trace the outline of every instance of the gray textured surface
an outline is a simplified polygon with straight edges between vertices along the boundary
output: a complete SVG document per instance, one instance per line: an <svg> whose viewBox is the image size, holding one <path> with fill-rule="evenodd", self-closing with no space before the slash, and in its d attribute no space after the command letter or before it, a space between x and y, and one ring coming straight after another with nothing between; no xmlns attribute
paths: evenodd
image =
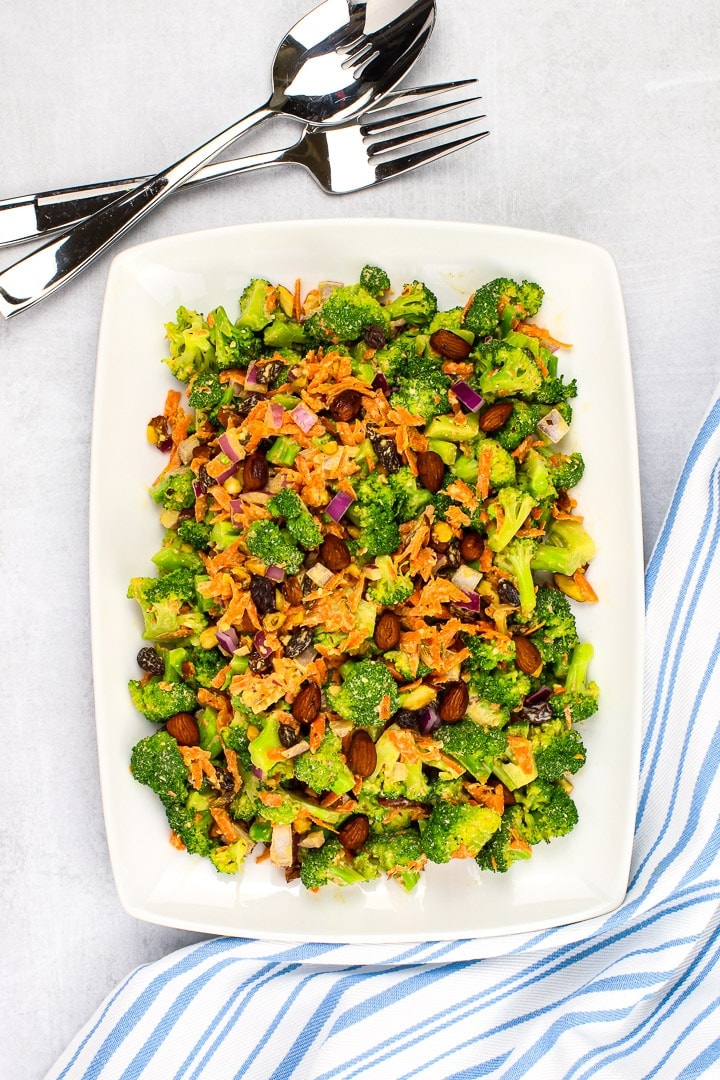
<svg viewBox="0 0 720 1080"><path fill-rule="evenodd" d="M474 0L438 0L438 26L413 81L477 75L493 136L469 151L378 190L331 200L299 171L271 171L180 196L149 217L121 246L178 232L249 221L330 216L397 216L477 221L564 233L603 245L614 254L623 284L631 341L638 414L646 554L651 550L688 448L720 375L717 335L720 268L720 14L713 0L682 8L667 0L516 3L511 7ZM94 737L87 604L87 501L94 353L108 258L103 259L61 294L0 328L3 381L4 474L0 550L4 575L2 632L5 808L1 827L0 1074L16 1080L40 1077L113 986L132 969L196 938L133 921L119 907L110 873L100 807ZM145 3L77 0L72 4L7 0L3 14L3 61L0 65L0 198L46 187L153 171L262 101L267 89L270 56L283 33L309 6L305 0L253 6L218 0ZM279 124L270 136L254 137L251 146L270 146L288 132Z"/></svg>

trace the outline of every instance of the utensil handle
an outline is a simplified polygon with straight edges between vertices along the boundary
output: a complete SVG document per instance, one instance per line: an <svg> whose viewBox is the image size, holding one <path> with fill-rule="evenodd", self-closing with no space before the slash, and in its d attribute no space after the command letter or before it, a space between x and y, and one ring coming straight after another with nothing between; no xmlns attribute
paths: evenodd
<svg viewBox="0 0 720 1080"><path fill-rule="evenodd" d="M275 111L268 102L172 165L131 190L24 258L16 262L0 273L0 314L7 318L34 305L64 285L175 189L248 130L272 116Z"/></svg>
<svg viewBox="0 0 720 1080"><path fill-rule="evenodd" d="M48 235L83 220L136 187L150 180L150 175L110 182L47 191L0 201L0 247L13 245ZM193 187L219 179L288 161L294 146L218 162L213 162L203 167L183 183L183 187Z"/></svg>

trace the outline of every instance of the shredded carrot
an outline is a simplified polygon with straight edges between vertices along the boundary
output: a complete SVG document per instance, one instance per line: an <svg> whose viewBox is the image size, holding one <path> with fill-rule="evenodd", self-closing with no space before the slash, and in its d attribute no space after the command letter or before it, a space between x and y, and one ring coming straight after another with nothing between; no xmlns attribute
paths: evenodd
<svg viewBox="0 0 720 1080"><path fill-rule="evenodd" d="M316 753L320 746L325 736L325 732L326 722L325 717L322 713L310 723L309 744L311 753Z"/></svg>

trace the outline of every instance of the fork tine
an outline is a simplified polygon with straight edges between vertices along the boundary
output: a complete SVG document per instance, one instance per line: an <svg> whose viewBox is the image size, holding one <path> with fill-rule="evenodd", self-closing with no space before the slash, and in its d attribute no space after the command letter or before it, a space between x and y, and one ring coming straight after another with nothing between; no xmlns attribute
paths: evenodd
<svg viewBox="0 0 720 1080"><path fill-rule="evenodd" d="M398 176L439 159L476 142L489 135L487 130L474 135L463 137L437 147L433 147L392 160L388 160L378 164L375 171L376 184Z"/></svg>
<svg viewBox="0 0 720 1080"><path fill-rule="evenodd" d="M477 78L469 78L419 87L393 90L367 111L366 115L373 114L414 102L429 97L435 97L477 83Z"/></svg>
<svg viewBox="0 0 720 1080"><path fill-rule="evenodd" d="M466 118L462 118L413 132L407 132L401 135L381 141L371 143L368 149L368 156L371 157L420 142L425 141L438 135L448 133L461 127L486 118L484 114Z"/></svg>
<svg viewBox="0 0 720 1080"><path fill-rule="evenodd" d="M466 105L482 100L477 96L439 104L410 112L405 112L401 115L375 120L362 124L361 129L363 135L371 137L386 131L391 131Z"/></svg>

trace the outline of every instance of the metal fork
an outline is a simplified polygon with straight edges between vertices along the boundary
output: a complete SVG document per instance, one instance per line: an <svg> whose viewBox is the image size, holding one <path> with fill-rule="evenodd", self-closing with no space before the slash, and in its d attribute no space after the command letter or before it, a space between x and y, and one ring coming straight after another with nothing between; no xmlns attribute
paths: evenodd
<svg viewBox="0 0 720 1080"><path fill-rule="evenodd" d="M430 119L444 112L472 104L481 99L476 96L411 110L398 114L391 111L405 105L436 97L475 83L475 78L392 92L382 102L359 118L343 125L325 129L307 127L299 141L286 148L207 165L183 186L193 186L234 175L279 164L293 164L303 166L329 194L344 194L370 187L425 165L486 137L486 130L441 142L434 141L462 127L485 119L483 114L457 119L417 130L401 132L404 128ZM44 192L0 201L0 247L44 236L78 222L143 182L147 177ZM399 150L427 141L429 146L407 154L397 154Z"/></svg>

